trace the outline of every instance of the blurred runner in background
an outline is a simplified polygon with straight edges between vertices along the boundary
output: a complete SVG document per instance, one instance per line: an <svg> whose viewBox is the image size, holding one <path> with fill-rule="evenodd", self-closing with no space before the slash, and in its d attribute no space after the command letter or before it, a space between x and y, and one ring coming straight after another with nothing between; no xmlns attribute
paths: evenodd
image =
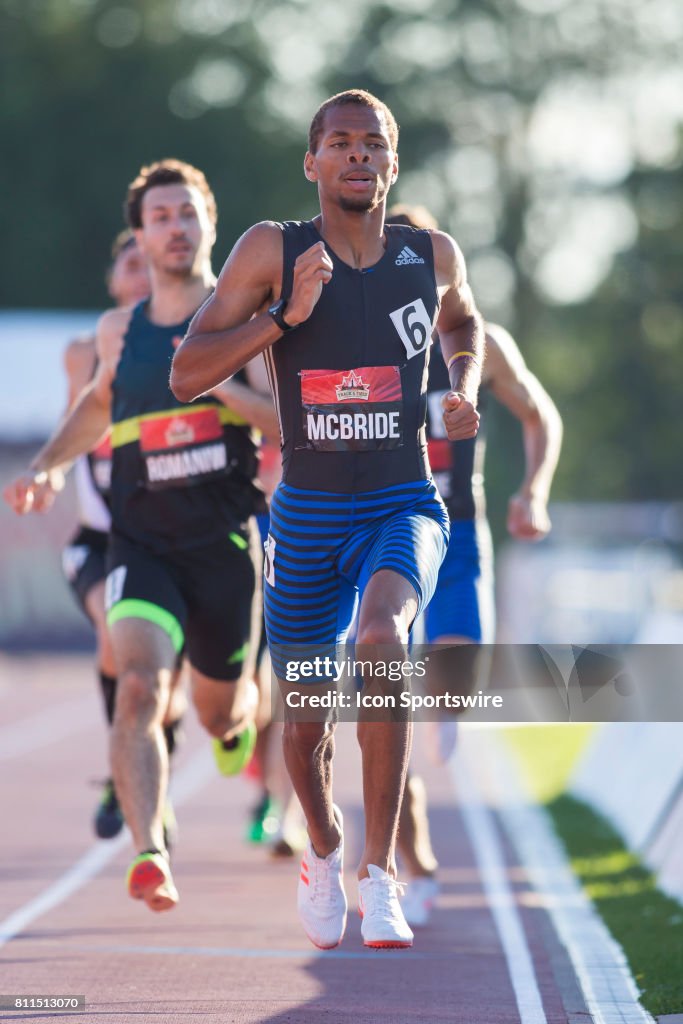
<svg viewBox="0 0 683 1024"><path fill-rule="evenodd" d="M118 687L111 746L114 784L138 851L127 876L128 892L159 912L178 903L162 828L168 778L168 757L162 727L169 703L171 682L178 655L185 646L191 670L193 700L203 725L214 738L214 755L223 774L237 774L251 758L256 735L254 720L258 696L253 679L259 620L260 554L253 515L263 504L263 492L254 484L258 465L256 428L277 438L277 422L263 369L262 390L250 386L259 369L251 366L190 406L177 401L167 386L172 357L194 313L209 298L215 283L209 257L215 240L216 202L202 172L181 161L165 160L142 169L127 191L127 216L139 246L149 261L151 296L131 309L113 309L100 318L96 338L96 374L56 433L33 460L30 470L7 489L6 497L17 511L27 511L44 474L92 448L111 425L112 455L111 502L112 526L106 586L107 619L117 671Z"/></svg>
<svg viewBox="0 0 683 1024"><path fill-rule="evenodd" d="M540 540L551 528L547 507L550 489L562 442L562 423L556 407L536 377L527 368L516 342L504 328L487 322L485 352L478 406L483 421L475 438L449 442L443 426L440 403L451 385L437 336L434 340L429 367L427 425L429 457L434 479L449 512L452 530L448 550L440 569L435 594L424 612L421 638L425 644L478 645L494 643L495 615L492 542L485 509L484 476L486 405L490 394L515 416L522 426L525 457L525 475L516 493L508 500L507 527L512 538L529 541ZM425 788L421 780L409 772L400 817L398 847L410 875L402 903L407 922L415 926L425 925L438 892L437 864L430 841ZM483 651L443 651L444 686L452 691L470 692L481 679ZM453 754L458 720L445 718L433 724L436 733L429 747L443 763ZM437 221L422 207L394 206L388 211L387 222L435 230Z"/></svg>

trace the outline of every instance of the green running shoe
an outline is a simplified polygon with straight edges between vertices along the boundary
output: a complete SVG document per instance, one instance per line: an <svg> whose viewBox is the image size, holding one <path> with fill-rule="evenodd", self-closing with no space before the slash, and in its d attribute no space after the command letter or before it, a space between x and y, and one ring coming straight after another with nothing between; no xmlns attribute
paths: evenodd
<svg viewBox="0 0 683 1024"><path fill-rule="evenodd" d="M219 772L224 775L230 776L239 774L250 761L254 751L257 735L256 725L252 722L244 730L231 740L227 742L217 738L213 738L213 750L215 759Z"/></svg>
<svg viewBox="0 0 683 1024"><path fill-rule="evenodd" d="M260 844L271 841L279 828L279 821L277 805L267 792L253 810L250 819L247 824L246 841L256 844Z"/></svg>

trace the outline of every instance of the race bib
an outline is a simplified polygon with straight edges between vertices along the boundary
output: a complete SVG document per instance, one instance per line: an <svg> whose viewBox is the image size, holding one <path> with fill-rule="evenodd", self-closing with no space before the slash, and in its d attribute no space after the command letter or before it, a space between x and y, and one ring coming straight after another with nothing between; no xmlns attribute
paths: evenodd
<svg viewBox="0 0 683 1024"><path fill-rule="evenodd" d="M395 365L341 370L304 370L300 371L304 443L296 446L323 452L354 451L359 452L396 449L403 444L403 404L400 371Z"/></svg>
<svg viewBox="0 0 683 1024"><path fill-rule="evenodd" d="M448 392L444 390L429 392L427 396L428 430L428 458L434 481L442 497L446 500L452 496L451 476L452 464L452 450L451 443L448 439L443 417L442 399Z"/></svg>
<svg viewBox="0 0 683 1024"><path fill-rule="evenodd" d="M423 353L428 348L431 341L433 326L426 308L422 299L418 298L389 314L395 328L398 333L405 348L408 360Z"/></svg>
<svg viewBox="0 0 683 1024"><path fill-rule="evenodd" d="M217 407L195 411L183 409L177 413L140 421L140 448L145 467L147 488L151 490L182 487L203 483L212 478L224 475L228 472L227 452Z"/></svg>

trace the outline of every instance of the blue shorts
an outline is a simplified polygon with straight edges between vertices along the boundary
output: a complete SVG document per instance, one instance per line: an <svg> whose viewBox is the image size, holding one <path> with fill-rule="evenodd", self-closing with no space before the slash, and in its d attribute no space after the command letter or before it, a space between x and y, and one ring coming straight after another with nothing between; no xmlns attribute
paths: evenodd
<svg viewBox="0 0 683 1024"><path fill-rule="evenodd" d="M494 628L493 567L492 544L488 523L483 519L478 521L470 520L455 520L451 522L451 535L448 551L440 569L436 591L424 614L424 641L431 644L446 636L465 637L477 643L493 643Z"/></svg>
<svg viewBox="0 0 683 1024"><path fill-rule="evenodd" d="M269 510L256 515L256 521L262 547L265 546L269 531L270 521L270 517ZM258 649L257 654L257 666L260 666L263 657L267 649L267 645L265 623L263 611L263 605L261 602L261 624Z"/></svg>
<svg viewBox="0 0 683 1024"><path fill-rule="evenodd" d="M269 510L256 515L256 521L261 541L265 545L269 530L270 522L270 515Z"/></svg>
<svg viewBox="0 0 683 1024"><path fill-rule="evenodd" d="M359 494L341 494L300 489L281 483L272 497L270 530L265 546L264 575L264 597L266 628L274 671L281 679L286 658L282 647L315 647L316 652L333 653L337 645L345 640L359 600L371 575L382 569L389 569L408 579L418 595L418 614L429 602L436 586L439 568L447 549L449 530L448 515L432 481L419 481Z"/></svg>

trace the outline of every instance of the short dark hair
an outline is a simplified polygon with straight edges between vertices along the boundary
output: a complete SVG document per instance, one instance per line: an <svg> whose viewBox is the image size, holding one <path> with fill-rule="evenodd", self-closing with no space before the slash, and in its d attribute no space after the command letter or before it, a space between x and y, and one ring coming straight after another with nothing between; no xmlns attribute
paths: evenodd
<svg viewBox="0 0 683 1024"><path fill-rule="evenodd" d="M183 184L196 187L204 197L209 217L214 227L217 220L217 210L215 198L202 171L187 163L176 159L167 158L147 166L143 166L134 181L129 185L124 210L127 222L132 229L142 228L142 204L144 196L151 188L164 185Z"/></svg>
<svg viewBox="0 0 683 1024"><path fill-rule="evenodd" d="M367 91L359 89L354 89L341 92L329 98L322 103L313 117L309 130L308 144L309 152L316 153L324 127L324 119L326 113L330 108L355 104L372 109L384 115L386 122L392 149L396 150L398 143L399 127L393 114L386 104Z"/></svg>
<svg viewBox="0 0 683 1024"><path fill-rule="evenodd" d="M438 230L438 225L436 220L430 212L423 206L413 206L402 204L397 204L388 209L385 219L385 223L409 226L417 229Z"/></svg>

